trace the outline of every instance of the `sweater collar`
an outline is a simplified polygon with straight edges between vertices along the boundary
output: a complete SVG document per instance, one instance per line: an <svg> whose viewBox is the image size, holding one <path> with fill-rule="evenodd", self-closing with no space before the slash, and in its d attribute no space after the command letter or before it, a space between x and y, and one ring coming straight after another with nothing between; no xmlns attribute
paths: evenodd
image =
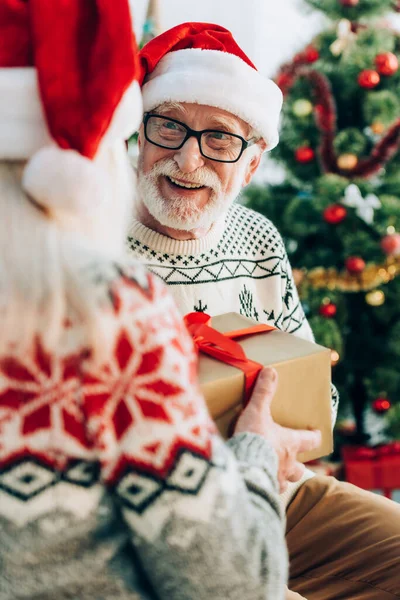
<svg viewBox="0 0 400 600"><path fill-rule="evenodd" d="M205 252L216 246L220 240L224 231L226 214L224 214L213 224L208 233L204 237L197 239L183 241L174 239L159 233L147 227L135 219L132 220L128 233L128 237L131 237L155 251L171 255L194 256Z"/></svg>

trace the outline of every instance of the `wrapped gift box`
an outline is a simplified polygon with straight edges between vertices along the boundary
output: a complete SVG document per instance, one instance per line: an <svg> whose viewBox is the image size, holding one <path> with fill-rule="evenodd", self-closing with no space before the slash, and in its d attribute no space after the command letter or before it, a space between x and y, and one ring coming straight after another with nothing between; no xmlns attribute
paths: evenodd
<svg viewBox="0 0 400 600"><path fill-rule="evenodd" d="M371 490L383 490L385 495L390 498L393 490L400 489L400 442L393 442L375 448L360 446L347 446L343 447L342 452L344 463L346 481L364 489Z"/></svg>
<svg viewBox="0 0 400 600"><path fill-rule="evenodd" d="M306 462L330 454L333 449L333 441L331 419L331 354L330 350L287 333L277 330L249 335L237 340L245 352L248 358L265 366L273 366L278 373L278 387L271 409L274 420L284 426L296 429L319 429L322 434L322 443L318 449L299 455L299 460ZM243 407L243 396L245 377L243 371L200 352L199 359L199 375L201 387L211 414L223 436L227 438L233 430L233 426ZM257 324L253 321L234 312L212 318L211 327L222 333L235 331Z"/></svg>

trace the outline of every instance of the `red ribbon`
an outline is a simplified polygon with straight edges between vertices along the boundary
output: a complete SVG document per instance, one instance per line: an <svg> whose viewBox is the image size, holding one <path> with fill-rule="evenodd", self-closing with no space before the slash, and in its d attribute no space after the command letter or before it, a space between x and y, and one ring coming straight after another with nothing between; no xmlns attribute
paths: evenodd
<svg viewBox="0 0 400 600"><path fill-rule="evenodd" d="M234 340L245 336L263 332L269 332L275 329L274 327L262 324L254 325L242 329L224 333L219 332L211 327L211 317L205 313L195 312L187 314L184 318L185 324L199 352L205 353L214 358L239 369L243 371L245 376L244 399L244 405L246 405L251 396L258 374L262 370L263 365L255 361L248 359L242 347Z"/></svg>

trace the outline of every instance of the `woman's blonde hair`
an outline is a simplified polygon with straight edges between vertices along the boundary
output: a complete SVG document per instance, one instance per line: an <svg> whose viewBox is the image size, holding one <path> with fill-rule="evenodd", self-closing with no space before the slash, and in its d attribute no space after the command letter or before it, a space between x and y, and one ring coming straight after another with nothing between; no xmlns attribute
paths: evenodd
<svg viewBox="0 0 400 600"><path fill-rule="evenodd" d="M21 186L24 164L17 162L0 162L0 356L28 351L35 339L39 339L46 351L61 353L68 352L65 342L65 323L71 321L79 326L73 328L82 338L78 341L96 356L104 358L110 346L107 342L112 334L113 324L111 306L107 306L110 266L120 259L124 249L124 241L133 195L133 175L123 144L119 143L113 147L101 150L95 160L96 165L110 182L110 195L99 206L92 197L93 209L92 214L67 212L50 214L27 197Z"/></svg>

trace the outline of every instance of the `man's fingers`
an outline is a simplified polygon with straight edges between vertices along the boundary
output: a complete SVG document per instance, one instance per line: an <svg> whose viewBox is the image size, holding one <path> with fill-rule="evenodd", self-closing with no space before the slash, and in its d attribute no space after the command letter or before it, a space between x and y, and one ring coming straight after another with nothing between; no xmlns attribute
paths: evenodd
<svg viewBox="0 0 400 600"><path fill-rule="evenodd" d="M288 483L287 479L283 478L278 478L279 490L280 495L286 491L288 487Z"/></svg>
<svg viewBox="0 0 400 600"><path fill-rule="evenodd" d="M289 482L296 482L300 480L303 475L305 470L305 466L303 464L296 461L287 478Z"/></svg>
<svg viewBox="0 0 400 600"><path fill-rule="evenodd" d="M255 404L262 405L268 404L270 406L277 387L277 380L278 378L277 373L274 368L268 367L264 367L258 376L258 378L252 394L250 402Z"/></svg>
<svg viewBox="0 0 400 600"><path fill-rule="evenodd" d="M297 431L293 431L294 437L296 444L297 448L297 452L307 452L319 447L321 444L321 432L316 430L312 431L299 430Z"/></svg>

